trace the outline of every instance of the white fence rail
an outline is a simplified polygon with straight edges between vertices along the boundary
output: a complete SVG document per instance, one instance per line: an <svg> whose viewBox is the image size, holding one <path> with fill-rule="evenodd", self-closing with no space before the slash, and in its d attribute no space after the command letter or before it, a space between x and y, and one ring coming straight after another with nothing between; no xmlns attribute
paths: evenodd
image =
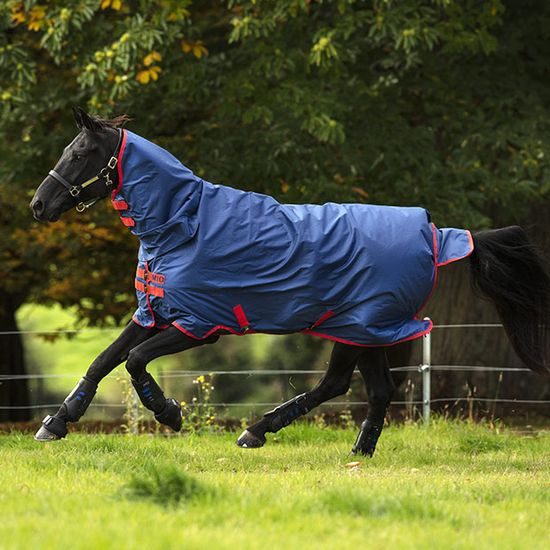
<svg viewBox="0 0 550 550"><path fill-rule="evenodd" d="M401 371L420 372L422 380L422 400L392 401L394 405L422 406L422 414L425 424L429 423L433 403L458 403L462 401L490 403L505 403L521 405L550 405L550 400L517 399L464 396L431 398L431 373L436 371L475 372L532 372L526 368L503 366L445 365L431 365L431 334L427 334L423 339L422 363L418 366L412 365L392 368L391 371ZM163 379L184 378L195 378L201 375L226 376L267 376L324 374L325 370L313 370L297 369L293 370L251 369L247 370L217 371L196 370L192 371L171 371L163 374ZM12 331L0 332L0 337L17 334L33 335L74 334L103 331L120 331L120 329L98 329L91 328L76 330L32 331ZM60 374L42 373L40 374L8 375L0 374L0 383L15 380L33 380L59 378L76 378L75 374L69 373ZM280 402L234 402L230 403L220 402L209 402L210 406L222 408L241 407L274 407ZM14 406L0 405L0 410L21 410L52 409L59 407L62 403L43 403L34 405ZM449 324L445 325L435 325L433 329L478 328L501 328L501 324ZM323 406L367 406L365 401L329 401ZM92 403L91 407L124 409L127 405L123 403ZM120 375L110 374L109 378L120 378Z"/></svg>

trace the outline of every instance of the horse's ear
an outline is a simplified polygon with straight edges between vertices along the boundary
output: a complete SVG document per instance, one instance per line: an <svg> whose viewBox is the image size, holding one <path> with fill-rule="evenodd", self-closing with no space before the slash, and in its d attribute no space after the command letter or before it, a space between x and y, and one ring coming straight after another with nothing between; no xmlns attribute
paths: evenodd
<svg viewBox="0 0 550 550"><path fill-rule="evenodd" d="M82 129L84 127L84 123L82 117L82 113L84 113L84 111L79 107L73 107L72 109L73 115L76 125L78 129Z"/></svg>
<svg viewBox="0 0 550 550"><path fill-rule="evenodd" d="M96 131L101 129L101 125L96 120L80 107L75 107L77 108L73 108L73 115L78 128L81 129L87 129L92 131Z"/></svg>

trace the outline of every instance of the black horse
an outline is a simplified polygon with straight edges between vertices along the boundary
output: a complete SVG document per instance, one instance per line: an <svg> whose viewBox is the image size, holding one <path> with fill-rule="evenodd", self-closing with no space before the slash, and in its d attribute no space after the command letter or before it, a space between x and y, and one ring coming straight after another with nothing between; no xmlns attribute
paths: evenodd
<svg viewBox="0 0 550 550"><path fill-rule="evenodd" d="M513 226L497 230L476 232L473 236L473 251L468 257L473 285L483 297L490 299L496 307L514 349L526 366L540 374L549 375L549 342L550 280L542 257L520 227ZM134 386L143 404L154 413L156 419L176 431L181 430L182 418L180 405L175 399L167 398L146 367L155 358L217 341L221 335L234 331L220 325L199 339L175 323L166 327L143 326L135 316L118 338L95 359L84 376L54 415L45 418L35 437L39 442L59 439L67 436L67 423L79 421L95 395L99 382L124 360ZM354 369L358 368L366 383L369 402L368 415L353 446L353 452L372 456L382 429L386 412L396 386L389 369L390 364L407 364L411 340L388 347L381 345L367 347L332 338L336 341L333 348L328 369L316 387L275 408L245 430L236 443L242 447L261 447L265 442L267 432L276 432L324 402L347 392ZM114 200L121 173L117 166L123 145L121 126L128 120L123 116L109 121L94 117L77 108L73 113L80 132L65 149L57 164L38 188L30 205L36 221L55 222L65 212L73 208L83 211L98 200L111 196L115 209L129 208L124 200ZM136 283L148 307L150 294L160 296L163 291L157 284L163 276L148 272L145 267ZM242 321L241 326L248 324L242 311L236 311ZM126 226L134 224L130 218L121 217Z"/></svg>

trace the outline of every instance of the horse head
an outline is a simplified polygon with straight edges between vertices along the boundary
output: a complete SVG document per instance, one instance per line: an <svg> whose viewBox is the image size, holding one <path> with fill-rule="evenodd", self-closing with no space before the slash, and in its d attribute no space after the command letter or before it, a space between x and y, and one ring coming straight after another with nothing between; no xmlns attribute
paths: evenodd
<svg viewBox="0 0 550 550"><path fill-rule="evenodd" d="M65 149L54 168L49 173L37 189L30 205L34 218L38 221L56 222L63 213L74 207L81 212L99 200L108 196L114 187L116 176L117 153L120 145L121 131L119 127L129 119L125 115L112 120L105 120L91 116L79 108L74 108L73 113L79 133Z"/></svg>

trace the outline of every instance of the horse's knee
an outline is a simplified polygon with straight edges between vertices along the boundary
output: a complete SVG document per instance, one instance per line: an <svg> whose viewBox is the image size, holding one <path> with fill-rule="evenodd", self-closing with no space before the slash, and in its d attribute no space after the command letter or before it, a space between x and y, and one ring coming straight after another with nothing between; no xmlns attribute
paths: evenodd
<svg viewBox="0 0 550 550"><path fill-rule="evenodd" d="M132 379L138 381L141 377L146 371L147 360L143 353L139 349L135 348L128 353L127 361L125 366Z"/></svg>

